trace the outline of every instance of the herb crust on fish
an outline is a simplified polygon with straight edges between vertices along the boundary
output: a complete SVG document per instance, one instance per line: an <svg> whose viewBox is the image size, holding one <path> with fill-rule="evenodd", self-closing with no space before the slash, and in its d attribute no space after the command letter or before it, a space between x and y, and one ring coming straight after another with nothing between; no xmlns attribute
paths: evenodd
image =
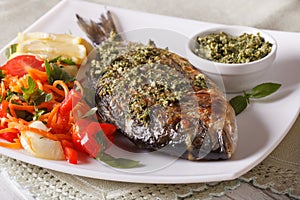
<svg viewBox="0 0 300 200"><path fill-rule="evenodd" d="M77 15L78 23L82 29L93 42L97 50L97 56L92 62L87 74L89 83L96 92L95 97L99 115L105 121L117 125L120 131L140 148L157 150L189 160L208 160L227 159L231 157L235 150L237 142L237 126L234 112L224 95L212 81L188 62L188 60L166 49L159 48L151 41L147 44L136 43L127 41L117 32L110 11L105 15L101 15L100 22L88 21Z"/></svg>

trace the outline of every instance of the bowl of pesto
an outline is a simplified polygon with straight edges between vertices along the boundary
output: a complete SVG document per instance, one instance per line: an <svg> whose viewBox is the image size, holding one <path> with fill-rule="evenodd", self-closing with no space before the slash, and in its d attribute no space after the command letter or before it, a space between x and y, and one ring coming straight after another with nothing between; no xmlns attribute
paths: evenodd
<svg viewBox="0 0 300 200"><path fill-rule="evenodd" d="M190 38L186 47L187 57L190 62L204 73L217 84L225 93L238 93L252 88L262 82L263 82L263 76L269 69L276 57L277 45L276 41L269 33L255 28L242 26L220 26L196 33Z"/></svg>

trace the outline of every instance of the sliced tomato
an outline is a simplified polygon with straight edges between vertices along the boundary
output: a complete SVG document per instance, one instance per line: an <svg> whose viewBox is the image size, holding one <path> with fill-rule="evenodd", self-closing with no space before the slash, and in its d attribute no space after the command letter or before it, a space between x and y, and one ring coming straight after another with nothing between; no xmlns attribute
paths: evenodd
<svg viewBox="0 0 300 200"><path fill-rule="evenodd" d="M33 68L43 71L45 71L45 67L43 65L44 61L43 60L39 60L36 56L30 55L21 55L16 57L15 57L10 60L3 66L1 68L7 71L7 73L12 75L15 76L21 77L26 74L28 73L28 69Z"/></svg>
<svg viewBox="0 0 300 200"><path fill-rule="evenodd" d="M6 133L2 133L0 134L0 138L1 138L9 142L14 143L15 141L16 138L17 140L19 133L17 132L4 132Z"/></svg>

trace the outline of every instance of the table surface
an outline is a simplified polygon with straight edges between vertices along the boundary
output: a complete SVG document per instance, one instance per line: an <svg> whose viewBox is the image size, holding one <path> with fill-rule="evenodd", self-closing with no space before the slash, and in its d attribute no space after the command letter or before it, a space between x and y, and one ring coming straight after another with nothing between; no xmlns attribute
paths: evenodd
<svg viewBox="0 0 300 200"><path fill-rule="evenodd" d="M221 23L226 24L234 24L252 26L260 28L288 31L300 32L299 16L297 13L300 8L300 1L296 0L288 0L284 1L278 0L256 0L252 1L244 0L230 0L226 1L218 0L212 0L208 1L202 0L177 0L176 5L174 0L154 0L150 1L144 0L94 0L94 2L148 12L174 16L204 21ZM15 37L18 32L23 30L45 13L53 6L60 1L58 0L37 1L31 0L26 1L16 0L7 1L5 0L0 0L0 30L4 30L0 38L0 46L2 47ZM242 183L242 185L236 189L228 192L222 197L214 197L218 199L291 199L284 195L279 195L267 190L263 190L246 183ZM21 188L4 174L0 174L0 193L1 199L15 200L24 199L33 199L25 190ZM23 9L27 9L26 13L22 12ZM275 20L278 19L277 15L280 15L280 20ZM18 13L22 13L20 16Z"/></svg>

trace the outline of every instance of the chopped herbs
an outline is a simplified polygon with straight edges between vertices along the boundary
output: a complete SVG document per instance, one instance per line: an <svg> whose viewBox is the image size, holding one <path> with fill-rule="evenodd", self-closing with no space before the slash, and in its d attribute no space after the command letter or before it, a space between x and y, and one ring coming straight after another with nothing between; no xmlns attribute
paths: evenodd
<svg viewBox="0 0 300 200"><path fill-rule="evenodd" d="M210 34L204 37L197 37L196 42L196 46L193 52L200 57L216 62L232 64L233 63L246 63L261 59L270 53L272 48L272 44L267 41L257 33L256 35L252 34L245 33L239 36L232 36L222 32L218 34L214 33Z"/></svg>
<svg viewBox="0 0 300 200"><path fill-rule="evenodd" d="M206 76L200 73L194 77L194 85L202 89L203 88L208 88L207 83L205 77Z"/></svg>
<svg viewBox="0 0 300 200"><path fill-rule="evenodd" d="M21 89L23 93L23 97L26 102L30 105L34 105L36 106L44 102L48 102L51 101L52 97L52 94L48 94L45 92L35 87L37 86L33 79L29 76L28 79L28 88L21 87Z"/></svg>
<svg viewBox="0 0 300 200"><path fill-rule="evenodd" d="M107 95L113 96L123 107L126 112L125 118L128 117L132 120L147 126L149 121L149 117L151 112L151 107L160 106L164 108L177 105L182 100L183 96L187 95L195 90L200 90L204 88L208 88L206 77L201 74L196 74L193 78L185 77L186 73L187 73L177 66L186 64L184 63L178 63L171 57L172 55L168 50L156 48L153 44L146 46L142 46L136 43L136 46L131 46L127 52L120 53L120 55L114 53L114 58L110 63L106 64L102 59L92 62L93 69L98 69L99 77L97 85L98 86L97 95L104 97ZM107 49L100 47L99 51L100 57L106 54Z"/></svg>
<svg viewBox="0 0 300 200"><path fill-rule="evenodd" d="M33 120L37 120L35 121L40 120L40 118L43 114L47 112L47 110L45 109L39 109L36 107L34 107L35 115L34 113Z"/></svg>
<svg viewBox="0 0 300 200"><path fill-rule="evenodd" d="M55 63L51 63L47 61L45 61L45 65L46 71L48 78L49 83L52 84L56 80L61 80L67 83L71 82L75 80L75 77L72 76L65 71L61 68Z"/></svg>

